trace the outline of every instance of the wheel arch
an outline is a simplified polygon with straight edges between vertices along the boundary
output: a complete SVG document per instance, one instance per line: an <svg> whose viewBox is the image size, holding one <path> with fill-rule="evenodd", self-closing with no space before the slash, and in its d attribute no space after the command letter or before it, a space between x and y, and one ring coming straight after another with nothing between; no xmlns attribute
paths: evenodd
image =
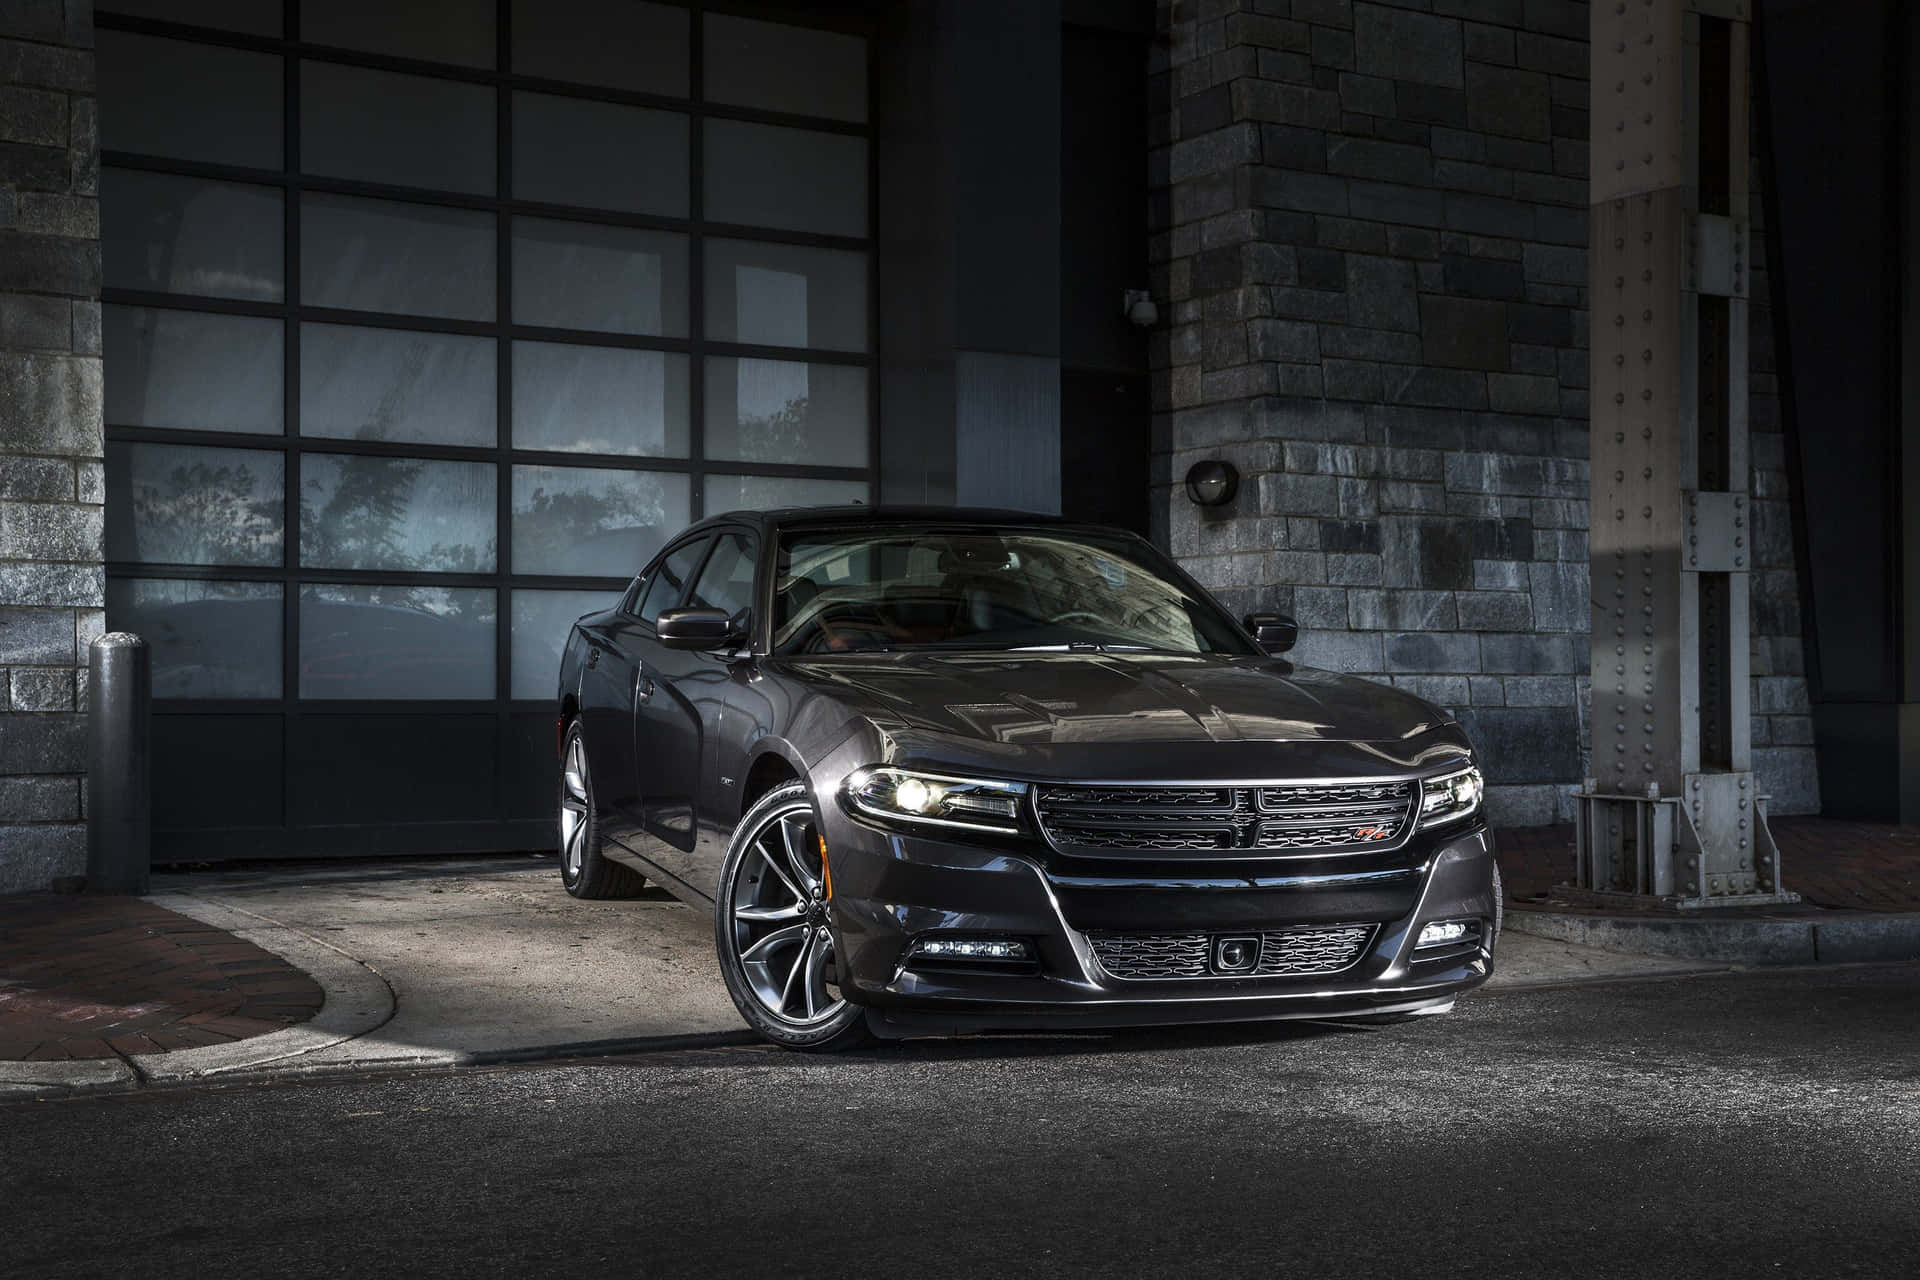
<svg viewBox="0 0 1920 1280"><path fill-rule="evenodd" d="M741 789L740 815L744 816L758 800L777 787L788 782L805 781L804 770L780 750L769 747L755 758L749 768Z"/></svg>

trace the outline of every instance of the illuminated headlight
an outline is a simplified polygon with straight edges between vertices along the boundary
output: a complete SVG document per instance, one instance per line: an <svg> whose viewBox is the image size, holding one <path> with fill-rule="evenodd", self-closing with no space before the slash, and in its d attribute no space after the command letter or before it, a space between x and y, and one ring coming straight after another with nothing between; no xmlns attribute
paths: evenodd
<svg viewBox="0 0 1920 1280"><path fill-rule="evenodd" d="M849 805L861 813L887 820L1019 835L1019 807L1027 785L1019 783L928 774L890 768L873 768L856 771L847 778L843 789Z"/></svg>
<svg viewBox="0 0 1920 1280"><path fill-rule="evenodd" d="M1477 768L1472 766L1455 772L1424 780L1420 823L1424 826L1437 825L1464 817L1478 810L1483 792L1482 774Z"/></svg>

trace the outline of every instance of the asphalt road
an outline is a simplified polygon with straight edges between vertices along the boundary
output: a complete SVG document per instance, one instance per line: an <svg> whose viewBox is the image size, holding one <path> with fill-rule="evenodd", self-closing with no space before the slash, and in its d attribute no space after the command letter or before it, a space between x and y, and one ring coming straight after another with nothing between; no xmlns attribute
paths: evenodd
<svg viewBox="0 0 1920 1280"><path fill-rule="evenodd" d="M438 1276L871 1275L914 1277L1038 1275L1371 1276L1915 1276L1920 1254L1920 967L1730 975L1481 995L1445 1018L1371 1031L1302 1026L1142 1035L915 1042L831 1060L737 1048L406 1076L173 1091L0 1106L0 1276Z"/></svg>

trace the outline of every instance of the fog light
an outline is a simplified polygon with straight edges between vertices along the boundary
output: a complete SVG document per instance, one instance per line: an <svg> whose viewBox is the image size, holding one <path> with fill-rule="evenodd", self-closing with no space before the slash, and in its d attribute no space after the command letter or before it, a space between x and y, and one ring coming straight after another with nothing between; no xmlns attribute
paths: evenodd
<svg viewBox="0 0 1920 1280"><path fill-rule="evenodd" d="M926 937L914 941L909 953L910 958L995 961L1006 962L1030 962L1033 958L1032 948L1025 940L1008 938L954 938Z"/></svg>
<svg viewBox="0 0 1920 1280"><path fill-rule="evenodd" d="M1476 931L1472 923L1458 920L1433 922L1424 926L1416 942L1416 948L1446 945L1463 941Z"/></svg>

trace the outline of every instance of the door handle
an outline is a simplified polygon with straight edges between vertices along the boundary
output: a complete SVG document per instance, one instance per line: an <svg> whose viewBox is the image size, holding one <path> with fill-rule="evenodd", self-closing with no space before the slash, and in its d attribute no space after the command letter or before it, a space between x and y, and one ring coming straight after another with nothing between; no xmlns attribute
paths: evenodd
<svg viewBox="0 0 1920 1280"><path fill-rule="evenodd" d="M636 674L635 698L636 702L644 702L652 696L655 690L654 681L642 674Z"/></svg>
<svg viewBox="0 0 1920 1280"><path fill-rule="evenodd" d="M589 654L585 665L590 669L596 667L600 657L601 650L596 646L589 646Z"/></svg>

